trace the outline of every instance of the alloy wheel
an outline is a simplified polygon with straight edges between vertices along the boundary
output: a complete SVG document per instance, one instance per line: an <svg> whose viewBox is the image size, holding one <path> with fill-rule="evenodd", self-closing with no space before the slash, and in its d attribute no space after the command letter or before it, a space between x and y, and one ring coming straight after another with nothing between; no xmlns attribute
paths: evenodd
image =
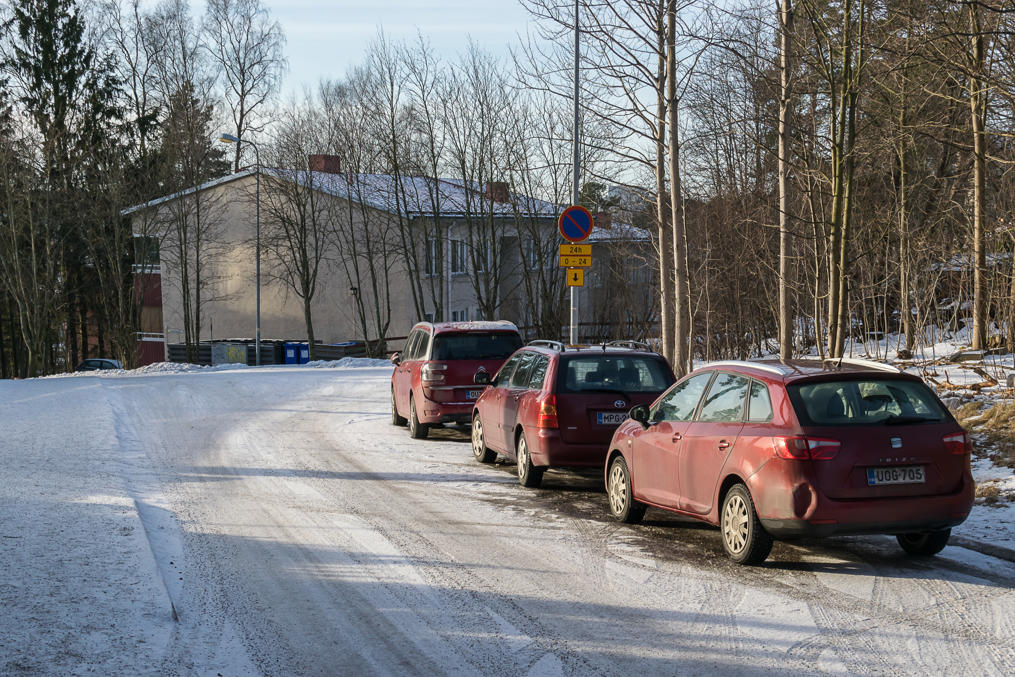
<svg viewBox="0 0 1015 677"><path fill-rule="evenodd" d="M723 537L729 550L734 553L740 553L746 547L748 536L748 524L750 517L747 506L742 496L738 494L730 497L726 504L723 515L722 526Z"/></svg>
<svg viewBox="0 0 1015 677"><path fill-rule="evenodd" d="M622 515L629 499L627 489L627 482L626 473L620 463L614 463L610 471L608 496L611 509L614 515Z"/></svg>

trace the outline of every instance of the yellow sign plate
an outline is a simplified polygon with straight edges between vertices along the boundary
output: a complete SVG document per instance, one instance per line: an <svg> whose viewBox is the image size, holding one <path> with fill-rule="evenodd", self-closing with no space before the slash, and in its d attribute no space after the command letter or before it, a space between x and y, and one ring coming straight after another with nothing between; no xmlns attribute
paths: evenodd
<svg viewBox="0 0 1015 677"><path fill-rule="evenodd" d="M591 256L592 244L561 244L559 247L559 252L560 256Z"/></svg>
<svg viewBox="0 0 1015 677"><path fill-rule="evenodd" d="M584 287L584 269L580 268L567 269L566 281L567 287Z"/></svg>
<svg viewBox="0 0 1015 677"><path fill-rule="evenodd" d="M559 256L559 266L566 268L583 268L590 267L592 264L591 256Z"/></svg>

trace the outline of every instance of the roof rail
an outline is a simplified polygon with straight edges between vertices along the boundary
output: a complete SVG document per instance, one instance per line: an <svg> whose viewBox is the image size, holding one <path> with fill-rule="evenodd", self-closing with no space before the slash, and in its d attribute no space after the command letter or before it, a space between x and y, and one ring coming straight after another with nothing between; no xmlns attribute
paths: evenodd
<svg viewBox="0 0 1015 677"><path fill-rule="evenodd" d="M546 347L563 352L565 348L564 344L558 341L539 339L541 340L533 340L527 343L528 346Z"/></svg>
<svg viewBox="0 0 1015 677"><path fill-rule="evenodd" d="M636 350L652 351L650 346L646 343L633 340L613 340L605 343L604 346L620 347L624 347Z"/></svg>
<svg viewBox="0 0 1015 677"><path fill-rule="evenodd" d="M895 366L875 361L852 358L825 358L821 361L825 364L834 364L837 369L843 364L855 366L859 366L895 373L901 373L903 370Z"/></svg>
<svg viewBox="0 0 1015 677"><path fill-rule="evenodd" d="M751 361L741 360L725 360L706 363L697 368L707 368L727 366L745 368L752 368L784 376L789 374L793 371L788 367Z"/></svg>

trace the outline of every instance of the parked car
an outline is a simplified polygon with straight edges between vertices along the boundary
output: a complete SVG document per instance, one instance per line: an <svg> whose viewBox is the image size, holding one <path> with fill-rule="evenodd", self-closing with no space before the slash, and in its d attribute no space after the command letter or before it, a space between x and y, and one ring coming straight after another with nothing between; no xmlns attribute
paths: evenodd
<svg viewBox="0 0 1015 677"><path fill-rule="evenodd" d="M499 453L516 460L520 484L527 487L538 487L546 469L554 467L599 467L604 461L613 432L627 417L631 406L650 403L676 380L666 358L635 342L616 342L590 347L573 347L550 341L535 341L514 354L496 374L475 404L472 416L472 451L479 462L491 463ZM476 382L488 380L481 376Z"/></svg>
<svg viewBox="0 0 1015 677"><path fill-rule="evenodd" d="M482 388L475 386L474 377L477 372L495 373L505 361L523 342L516 326L509 321L481 322L418 323L411 330L402 352L393 354L390 361L395 365L391 385L392 424L403 426L408 424L411 437L418 439L427 438L431 425L446 423L470 423L474 402L482 394Z"/></svg>
<svg viewBox="0 0 1015 677"><path fill-rule="evenodd" d="M637 522L650 505L720 526L725 551L736 563L759 563L768 556L774 538L844 534L895 534L903 550L914 555L934 555L946 546L951 528L965 520L974 500L974 484L970 470L971 440L939 399L920 379L877 363L853 360L773 362L725 362L706 365L688 374L649 407L634 407L630 419L615 432L604 470L610 513L623 522Z"/></svg>
<svg viewBox="0 0 1015 677"><path fill-rule="evenodd" d="M84 360L76 366L75 371L79 372L114 369L118 370L123 368L121 362L117 360L105 358L90 358Z"/></svg>

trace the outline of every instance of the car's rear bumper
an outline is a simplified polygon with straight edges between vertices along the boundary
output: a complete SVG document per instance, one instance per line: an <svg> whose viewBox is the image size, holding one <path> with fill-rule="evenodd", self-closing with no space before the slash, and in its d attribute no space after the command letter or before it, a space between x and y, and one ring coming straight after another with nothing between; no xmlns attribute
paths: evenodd
<svg viewBox="0 0 1015 677"><path fill-rule="evenodd" d="M974 495L974 486L970 477L960 490L948 495L860 500L833 500L818 494L816 503L804 518L784 518L776 517L760 518L761 523L770 534L779 537L875 534L892 534L945 529L961 524L967 517L971 509Z"/></svg>
<svg viewBox="0 0 1015 677"><path fill-rule="evenodd" d="M421 423L431 424L438 423L470 423L473 410L476 402L450 403L439 403L424 399L423 412L417 410L417 415Z"/></svg>
<svg viewBox="0 0 1015 677"><path fill-rule="evenodd" d="M558 429L537 429L533 431L526 430L526 436L534 465L545 467L558 467L583 468L590 467L601 468L605 462L609 444L575 444L567 443L562 440Z"/></svg>

